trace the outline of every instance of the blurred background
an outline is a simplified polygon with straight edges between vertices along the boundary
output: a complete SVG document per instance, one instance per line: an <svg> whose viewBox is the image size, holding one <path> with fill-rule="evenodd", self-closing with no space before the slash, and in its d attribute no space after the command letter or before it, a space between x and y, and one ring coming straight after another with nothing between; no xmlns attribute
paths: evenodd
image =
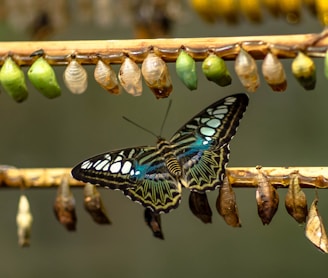
<svg viewBox="0 0 328 278"><path fill-rule="evenodd" d="M18 246L15 220L20 189L0 189L0 277L9 277L219 277L316 277L326 274L327 255L321 253L304 237L304 227L297 224L287 213L284 206L285 189L279 189L280 207L270 226L263 226L257 214L254 189L235 189L243 228L232 228L226 225L215 209L216 192L209 193L208 198L213 210L213 223L206 225L193 216L188 207L188 192L184 189L182 202L177 209L161 217L165 241L153 237L143 218L144 207L130 201L119 192L99 189L113 224L109 226L98 226L83 209L83 189L72 189L75 197L78 221L76 232L68 232L56 220L52 209L57 189L29 189L24 192L29 198L34 220L32 232L31 247L22 249ZM3 92L0 96L1 145L0 152L1 164L13 165L20 168L70 167L91 156L114 149L143 145L154 145L156 140L152 136L123 120L123 114L158 134L169 100L157 100L146 86L141 97L133 97L124 92L118 96L109 95L93 79L94 66L87 66L89 77L89 87L84 95L73 95L65 87L61 77L65 67L55 67L62 90L62 96L53 100L47 99L29 85L29 99L19 105ZM164 37L202 37L318 33L324 26L304 3L298 12L273 14L262 2L256 20L245 14L240 6L234 8L236 19L231 20L218 15L201 12L194 1L86 1L53 1L52 7L45 1L36 0L4 1L0 2L0 41L122 39ZM315 59L317 70L317 83L314 91L305 91L290 73L291 60L283 60L287 76L288 87L284 93L274 93L261 77L261 84L256 93L250 95L249 107L231 144L230 166L327 166L328 116L327 82L323 73L323 59ZM197 63L199 83L196 91L190 91L177 79L174 63L168 64L173 84L172 98L173 103L163 134L167 139L189 119L209 104L228 95L245 91L234 72L234 62L227 62L232 78L232 85L224 88L206 80L201 71L201 63ZM321 189L319 206L324 222L328 223L328 193ZM314 189L306 191L309 206L314 197ZM211 11L218 7L217 1L202 1L212 5ZM256 11L256 0L251 10ZM259 70L263 61L257 61Z"/></svg>

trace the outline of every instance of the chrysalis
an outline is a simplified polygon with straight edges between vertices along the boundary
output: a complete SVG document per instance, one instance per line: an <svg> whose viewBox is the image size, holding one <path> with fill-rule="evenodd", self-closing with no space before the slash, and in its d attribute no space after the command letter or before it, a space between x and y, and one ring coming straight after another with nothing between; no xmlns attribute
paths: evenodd
<svg viewBox="0 0 328 278"><path fill-rule="evenodd" d="M28 96L28 94L23 71L21 69L10 56L8 56L5 61L0 71L0 81L2 86L7 93L17 102L21 102L25 100Z"/></svg>
<svg viewBox="0 0 328 278"><path fill-rule="evenodd" d="M258 211L258 215L259 215L263 224L263 225L268 224L270 223L278 208L279 201L279 197L277 192L276 190L271 184L267 176L258 168L257 180L258 184L257 190L256 192L256 196Z"/></svg>
<svg viewBox="0 0 328 278"><path fill-rule="evenodd" d="M299 53L293 61L291 66L292 68L292 72L294 76L305 90L312 90L315 88L316 80L316 69L314 61L308 56L301 52L297 52Z"/></svg>
<svg viewBox="0 0 328 278"><path fill-rule="evenodd" d="M206 193L200 193L195 191L191 191L189 197L189 207L193 214L198 218L204 223L211 223L212 221L211 216L212 218L212 212L210 207L208 201Z"/></svg>
<svg viewBox="0 0 328 278"><path fill-rule="evenodd" d="M306 218L308 213L307 206L307 202L305 193L302 190L299 184L299 177L297 173L293 174L292 174L288 190L285 197L285 206L288 212L297 222L301 224L306 222Z"/></svg>
<svg viewBox="0 0 328 278"><path fill-rule="evenodd" d="M36 89L45 96L50 99L57 97L61 95L61 90L56 79L55 73L53 69L43 57L39 57L32 65L28 71L28 77L31 82Z"/></svg>
<svg viewBox="0 0 328 278"><path fill-rule="evenodd" d="M221 86L225 86L230 85L232 80L229 72L223 59L214 54L210 54L203 62L202 65L202 70L207 79L214 82L218 85Z"/></svg>
<svg viewBox="0 0 328 278"><path fill-rule="evenodd" d="M197 77L196 68L196 64L194 60L186 51L182 50L181 50L179 55L176 61L176 70L177 74L180 79L185 85L185 86L191 90L196 90L198 81Z"/></svg>
<svg viewBox="0 0 328 278"><path fill-rule="evenodd" d="M157 99L161 98L165 98L169 96L172 91L172 84L168 68L166 64L160 57L153 53L149 53L142 63L141 71L147 85L152 91Z"/></svg>
<svg viewBox="0 0 328 278"><path fill-rule="evenodd" d="M242 84L245 87L248 92L255 92L257 88L258 88L260 84L258 72L256 63L253 57L244 50L241 48L239 53L236 58L235 63L235 69L236 73Z"/></svg>
<svg viewBox="0 0 328 278"><path fill-rule="evenodd" d="M119 80L122 86L125 90L128 93L134 96L140 96L142 93L142 78L141 71L137 64L131 59L127 57L126 57L120 68L119 73Z"/></svg>
<svg viewBox="0 0 328 278"><path fill-rule="evenodd" d="M223 182L223 186L219 188L219 194L216 203L216 207L218 212L223 218L225 222L229 225L233 227L241 227L241 224L239 220L238 210L236 202L236 197L234 192L229 182L227 177L226 177Z"/></svg>
<svg viewBox="0 0 328 278"><path fill-rule="evenodd" d="M154 237L161 239L164 239L164 236L162 232L161 223L161 219L159 214L153 212L151 209L147 208L146 208L144 212L144 218L146 223L153 233Z"/></svg>
<svg viewBox="0 0 328 278"><path fill-rule="evenodd" d="M270 52L266 55L266 56L263 61L262 67L262 71L264 78L273 91L280 92L282 92L286 90L287 86L287 84L285 72L282 64L276 56Z"/></svg>
<svg viewBox="0 0 328 278"><path fill-rule="evenodd" d="M20 247L26 247L30 246L30 242L31 230L33 219L30 209L29 201L25 195L21 195L20 197L16 219L17 226L18 242Z"/></svg>
<svg viewBox="0 0 328 278"><path fill-rule="evenodd" d="M104 206L99 192L93 184L87 183L84 188L84 207L90 214L92 218L96 223L101 224L111 224L111 222L108 217Z"/></svg>
<svg viewBox="0 0 328 278"><path fill-rule="evenodd" d="M75 209L75 200L68 183L68 176L63 176L61 183L58 188L57 193L57 194L54 205L54 212L57 219L61 224L65 226L68 231L75 231L76 229L76 225L77 219Z"/></svg>
<svg viewBox="0 0 328 278"><path fill-rule="evenodd" d="M312 203L309 211L308 218L306 223L305 232L306 237L320 250L325 253L328 253L328 240L324 225L321 217L319 213L317 205L318 205L318 198L316 197Z"/></svg>
<svg viewBox="0 0 328 278"><path fill-rule="evenodd" d="M81 94L85 92L87 88L88 84L87 73L86 71L81 64L74 59L72 59L69 63L64 72L63 77L64 82L67 88L74 94Z"/></svg>
<svg viewBox="0 0 328 278"><path fill-rule="evenodd" d="M106 64L101 60L99 60L96 65L94 73L94 77L97 83L104 89L110 93L116 95L120 94L120 89L118 84L118 80L114 71L110 65Z"/></svg>

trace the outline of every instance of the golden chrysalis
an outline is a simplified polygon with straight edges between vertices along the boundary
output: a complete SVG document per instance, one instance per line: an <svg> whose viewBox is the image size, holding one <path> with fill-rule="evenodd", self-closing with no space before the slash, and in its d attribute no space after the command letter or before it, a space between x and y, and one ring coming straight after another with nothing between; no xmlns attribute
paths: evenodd
<svg viewBox="0 0 328 278"><path fill-rule="evenodd" d="M147 85L152 91L157 99L161 98L165 98L169 96L172 91L172 84L168 68L165 62L158 56L154 53L150 52L144 60L142 64L142 69L141 67L142 74Z"/></svg>
<svg viewBox="0 0 328 278"><path fill-rule="evenodd" d="M62 178L61 184L59 186L57 190L57 194L54 205L54 212L57 219L68 231L75 231L76 229L76 225L77 219L75 209L75 199L70 189L70 187L68 181L68 176L64 175Z"/></svg>
<svg viewBox="0 0 328 278"><path fill-rule="evenodd" d="M99 192L95 186L89 183L87 183L84 188L84 207L86 210L91 216L94 221L99 224L111 224L111 222L107 215L105 208L102 201L101 196Z"/></svg>

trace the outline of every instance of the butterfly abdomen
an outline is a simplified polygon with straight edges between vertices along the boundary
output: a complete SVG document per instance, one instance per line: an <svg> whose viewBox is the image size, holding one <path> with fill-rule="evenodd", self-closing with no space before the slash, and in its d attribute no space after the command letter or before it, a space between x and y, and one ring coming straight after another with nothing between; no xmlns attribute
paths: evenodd
<svg viewBox="0 0 328 278"><path fill-rule="evenodd" d="M172 175L177 178L180 178L182 174L182 170L181 166L178 161L177 157L175 155L172 150L173 147L171 143L161 138L160 137L157 146L158 150L162 153L167 168Z"/></svg>

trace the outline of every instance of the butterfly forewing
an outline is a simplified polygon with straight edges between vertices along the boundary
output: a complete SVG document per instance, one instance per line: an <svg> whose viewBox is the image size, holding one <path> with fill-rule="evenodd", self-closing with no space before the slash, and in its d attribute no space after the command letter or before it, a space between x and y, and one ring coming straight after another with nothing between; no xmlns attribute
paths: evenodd
<svg viewBox="0 0 328 278"><path fill-rule="evenodd" d="M156 147L144 147L128 148L99 155L84 161L73 168L72 173L73 177L84 182L95 184L113 189L120 189L129 198L158 213L167 212L178 206L181 198L181 184L194 191L202 192L215 189L221 185L225 174L225 167L228 161L230 140L236 132L236 129L248 103L248 97L244 94L237 94L223 99L211 105L194 117L177 132L169 142L160 138Z"/></svg>
<svg viewBox="0 0 328 278"><path fill-rule="evenodd" d="M142 147L138 148L129 148L99 155L84 161L72 169L72 173L73 177L84 182L95 184L113 189L118 189L123 191L123 193L133 200L155 211L161 212L162 211L167 212L173 208L177 207L181 198L181 187L178 181L168 171L165 165L165 161L159 152L156 147Z"/></svg>
<svg viewBox="0 0 328 278"><path fill-rule="evenodd" d="M200 192L208 190L212 190L218 187L222 184L225 173L225 167L228 161L229 151L229 143L231 139L235 134L236 130L248 104L248 97L244 94L236 94L218 101L208 107L198 114L182 127L172 138L170 142L174 147L174 152L183 169L183 184L190 189Z"/></svg>

